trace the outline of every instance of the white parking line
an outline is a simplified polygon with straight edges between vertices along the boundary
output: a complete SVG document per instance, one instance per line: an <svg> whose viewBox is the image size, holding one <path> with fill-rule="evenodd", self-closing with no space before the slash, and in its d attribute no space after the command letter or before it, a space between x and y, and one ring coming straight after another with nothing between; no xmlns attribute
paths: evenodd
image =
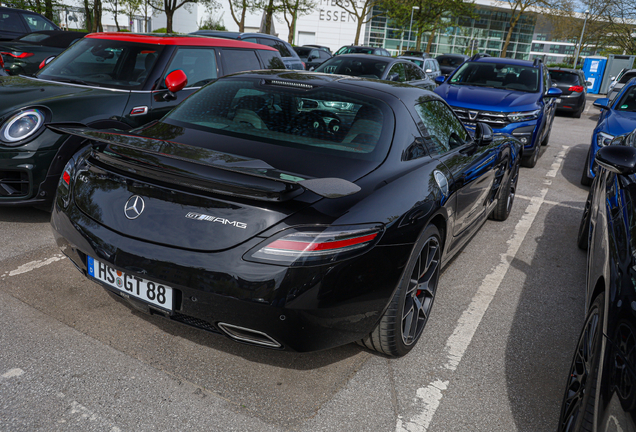
<svg viewBox="0 0 636 432"><path fill-rule="evenodd" d="M18 368L14 368L9 370L0 376L2 378L8 379L9 378L19 377L25 373L22 369Z"/></svg>
<svg viewBox="0 0 636 432"><path fill-rule="evenodd" d="M447 361L444 367L448 370L454 372L461 361L480 323L515 257L527 235L550 189L546 187L540 191L539 196L530 198L530 203L525 212L515 227L512 237L508 241L508 250L502 254L499 263L492 272L485 277L468 307L462 314L459 319L456 327L446 343ZM449 381L443 381L438 378L425 387L418 389L416 393L420 407L420 412L407 421L398 415L395 432L426 432L438 407L440 406L444 391L448 388ZM560 169L569 147L563 145L563 150L559 152L546 176L544 183L548 186L553 182L547 178L554 178Z"/></svg>
<svg viewBox="0 0 636 432"><path fill-rule="evenodd" d="M0 275L0 278L4 278L7 276L14 276L25 273L29 272L36 269L53 263L54 262L64 259L64 254L58 254L50 258L43 260L38 260L27 263L20 266L16 269L9 272L5 272L4 274Z"/></svg>

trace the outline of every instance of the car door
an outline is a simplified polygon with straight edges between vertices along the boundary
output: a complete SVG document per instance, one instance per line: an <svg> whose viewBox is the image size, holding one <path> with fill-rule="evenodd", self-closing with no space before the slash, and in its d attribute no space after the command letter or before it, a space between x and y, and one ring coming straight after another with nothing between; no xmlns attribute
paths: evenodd
<svg viewBox="0 0 636 432"><path fill-rule="evenodd" d="M449 181L449 195L455 195L455 222L451 233L457 240L469 234L480 224L476 223L485 217L485 213L494 199L493 190L497 161L497 143L478 147L459 120L446 104L437 100L432 100L416 105L415 110L421 121L422 134L432 156L442 161L449 171L452 177Z"/></svg>

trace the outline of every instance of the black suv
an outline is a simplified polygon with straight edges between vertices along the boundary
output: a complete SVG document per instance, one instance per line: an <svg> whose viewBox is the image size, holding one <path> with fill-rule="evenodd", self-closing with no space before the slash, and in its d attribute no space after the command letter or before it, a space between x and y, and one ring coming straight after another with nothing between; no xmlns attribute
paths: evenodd
<svg viewBox="0 0 636 432"><path fill-rule="evenodd" d="M561 111L570 112L575 118L580 118L586 106L587 82L582 70L555 68L549 68L549 74L554 86L558 88L562 91L562 95L556 99L556 107L557 111Z"/></svg>
<svg viewBox="0 0 636 432"><path fill-rule="evenodd" d="M46 18L34 12L19 9L4 7L0 7L0 40L12 40L26 34L38 31L44 31L61 30L58 26Z"/></svg>
<svg viewBox="0 0 636 432"><path fill-rule="evenodd" d="M229 39L242 40L242 41L256 43L272 47L278 50L287 69L300 70L305 70L305 66L290 44L287 42L275 36L261 33L244 33L223 31L207 30L201 30L191 33L196 35Z"/></svg>

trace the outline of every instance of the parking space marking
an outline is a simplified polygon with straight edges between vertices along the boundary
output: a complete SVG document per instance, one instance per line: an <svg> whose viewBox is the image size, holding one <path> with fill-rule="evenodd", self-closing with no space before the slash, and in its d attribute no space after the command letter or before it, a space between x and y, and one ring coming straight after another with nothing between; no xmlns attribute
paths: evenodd
<svg viewBox="0 0 636 432"><path fill-rule="evenodd" d="M460 317L456 327L446 343L447 361L443 368L454 373L462 359L488 308L519 250L543 204L550 187L546 187L540 191L539 196L530 198L530 202L524 214L515 226L512 236L508 241L508 250L501 255L500 261L493 271L486 276L479 287L470 304ZM398 415L395 432L426 432L435 413L441 403L443 393L448 387L449 380L445 381L438 378L425 387L419 388L416 393L420 407L420 412L407 421ZM546 174L546 178L555 178L562 165L569 147L564 145L562 150L558 153L550 169ZM543 182L548 186L552 183L547 179Z"/></svg>
<svg viewBox="0 0 636 432"><path fill-rule="evenodd" d="M555 206L563 207L581 211L584 209L584 205L577 206L568 204L564 204L559 202L547 200L544 200L544 204ZM516 195L515 198L531 201L532 197L520 195Z"/></svg>
<svg viewBox="0 0 636 432"><path fill-rule="evenodd" d="M38 268L49 265L57 261L64 259L64 254L57 254L52 257L44 260L38 260L29 262L20 266L16 269L5 273L0 275L0 279L4 279L5 277L10 276L9 277L18 275L29 272Z"/></svg>
<svg viewBox="0 0 636 432"><path fill-rule="evenodd" d="M9 370L0 376L2 378L8 379L9 378L19 377L25 373L22 369L18 368L14 368Z"/></svg>
<svg viewBox="0 0 636 432"><path fill-rule="evenodd" d="M120 428L111 424L106 420L102 418L97 414L75 400L70 400L69 405L67 409L68 417L71 417L76 422L82 419L97 423L107 427L110 427L109 432L121 432ZM66 395L60 391L56 396L61 399L65 399ZM62 424L68 422L62 418L56 422Z"/></svg>

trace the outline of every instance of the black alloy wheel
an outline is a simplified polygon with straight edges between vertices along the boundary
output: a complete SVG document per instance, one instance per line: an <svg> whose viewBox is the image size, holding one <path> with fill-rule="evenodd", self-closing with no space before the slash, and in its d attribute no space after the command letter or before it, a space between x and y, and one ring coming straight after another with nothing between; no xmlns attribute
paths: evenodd
<svg viewBox="0 0 636 432"><path fill-rule="evenodd" d="M434 225L429 225L423 232L415 246L399 285L395 292L388 308L375 329L359 343L368 348L393 357L399 357L408 353L418 341L429 318L438 285L441 263L442 248L439 231Z"/></svg>
<svg viewBox="0 0 636 432"><path fill-rule="evenodd" d="M582 250L587 250L589 241L590 221L591 214L592 196L592 190L589 191L585 205L578 231L577 242L578 247Z"/></svg>
<svg viewBox="0 0 636 432"><path fill-rule="evenodd" d="M505 221L508 217L511 211L515 196L516 188L519 172L519 165L513 167L511 172L505 184L500 187L498 201L491 215L492 219L499 221Z"/></svg>
<svg viewBox="0 0 636 432"><path fill-rule="evenodd" d="M598 371L601 352L603 319L604 311L604 293L601 293L595 300L589 310L584 327L578 342L566 384L566 388L561 408L558 432L592 432L593 426Z"/></svg>

